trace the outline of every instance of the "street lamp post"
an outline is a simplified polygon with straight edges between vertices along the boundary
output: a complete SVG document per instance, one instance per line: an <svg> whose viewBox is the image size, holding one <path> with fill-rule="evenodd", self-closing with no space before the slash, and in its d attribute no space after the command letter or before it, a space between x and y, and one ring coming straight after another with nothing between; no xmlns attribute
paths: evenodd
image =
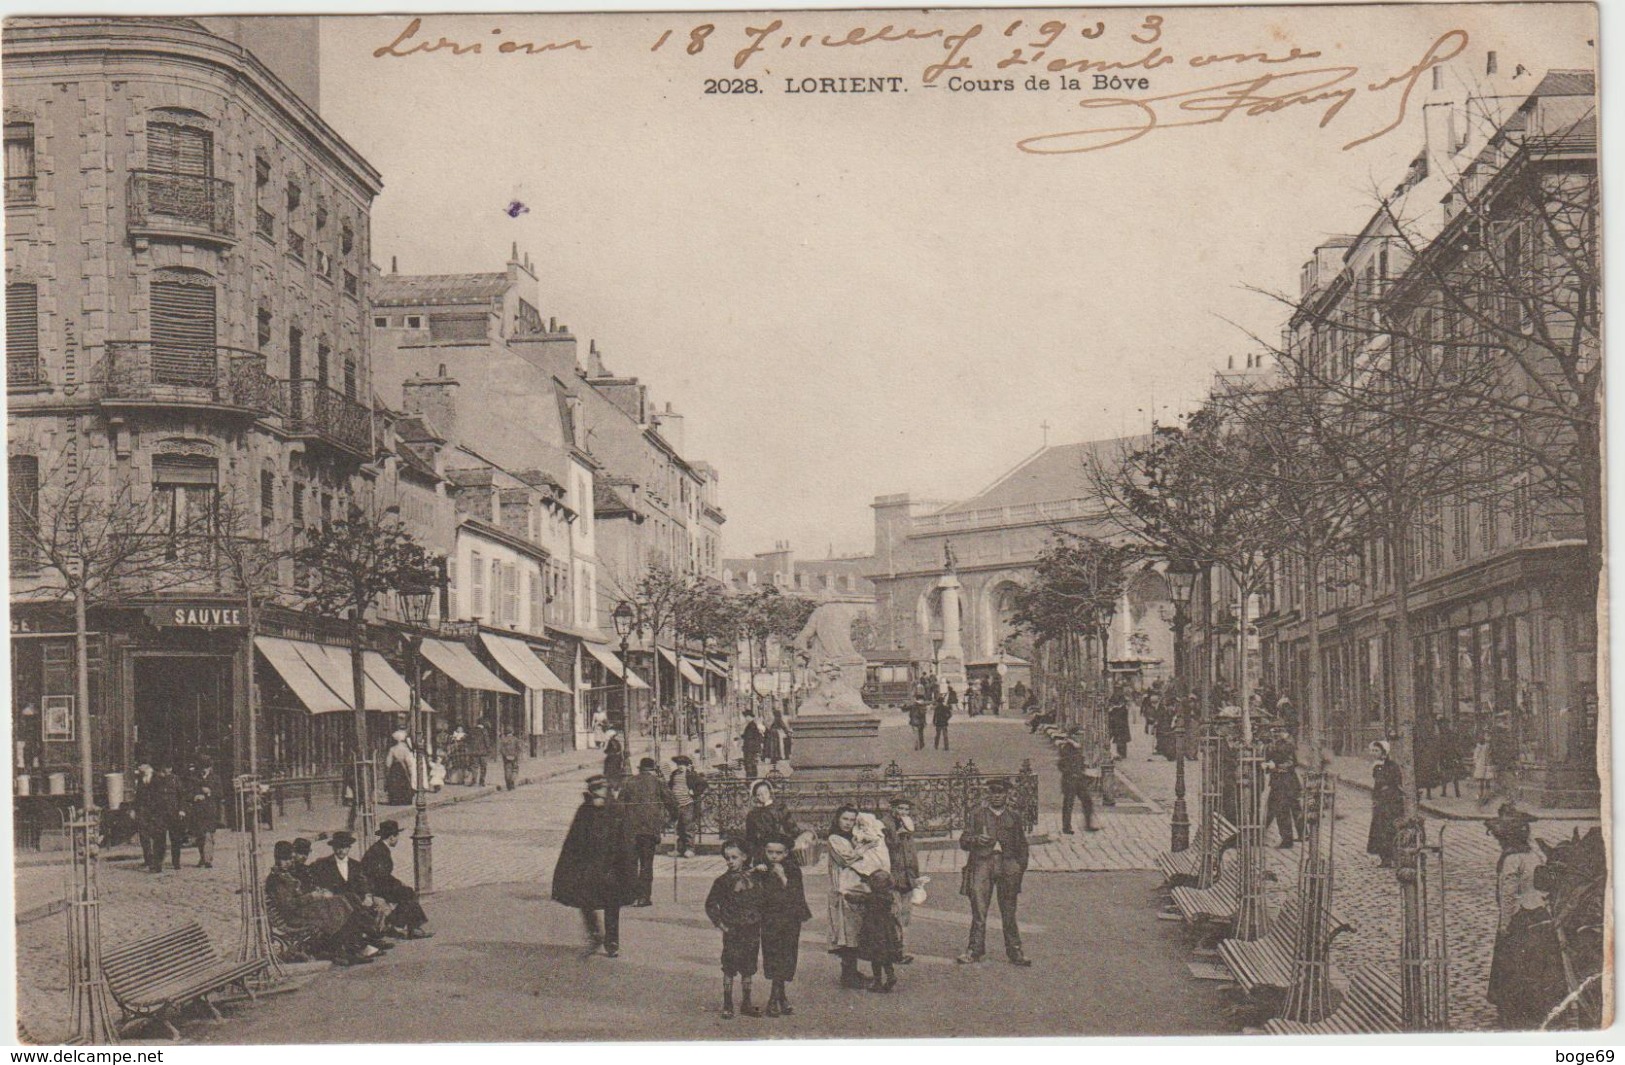
<svg viewBox="0 0 1625 1065"><path fill-rule="evenodd" d="M1184 631L1187 623L1186 608L1191 596L1196 575L1194 566L1182 560L1177 560L1168 566L1167 573L1174 602L1173 634L1174 648L1175 698L1181 698L1185 671ZM1190 841L1190 823L1186 798L1185 751L1190 715L1181 708L1181 730L1174 736L1176 755L1175 800L1170 830L1170 851L1177 852L1188 849Z"/></svg>
<svg viewBox="0 0 1625 1065"><path fill-rule="evenodd" d="M421 662L422 634L409 638L409 647L413 668L413 682L410 689L410 714L414 748L414 822L412 836L415 890L420 896L433 892L432 834L428 819L428 728L420 693L423 680ZM435 592L432 587L405 589L400 595L403 611L410 623L421 628L427 624L429 605Z"/></svg>
<svg viewBox="0 0 1625 1065"><path fill-rule="evenodd" d="M611 616L615 632L619 636L622 668L623 729L629 728L631 718L630 669L628 658L629 640L633 625L634 609L630 602L622 600L616 607Z"/></svg>

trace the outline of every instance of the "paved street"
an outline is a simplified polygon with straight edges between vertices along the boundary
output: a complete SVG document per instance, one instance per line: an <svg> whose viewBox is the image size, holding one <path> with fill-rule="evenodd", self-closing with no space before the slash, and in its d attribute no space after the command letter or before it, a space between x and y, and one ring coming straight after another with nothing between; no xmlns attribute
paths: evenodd
<svg viewBox="0 0 1625 1065"><path fill-rule="evenodd" d="M716 938L699 907L708 883L722 868L721 858L657 859L657 907L625 913L624 958L580 960L576 915L547 900L547 882L587 772L571 757L552 766L562 777L433 810L437 892L427 906L442 935L430 942L404 945L374 967L319 975L305 992L240 1010L228 1026L190 1028L189 1038L230 1042L340 1038L495 1039L749 1035L766 1021L722 1023L716 1015ZM904 972L904 996L886 999L837 989L833 961L823 953L823 869L808 870L809 901L816 915L804 934L798 1014L776 1030L799 1035L1106 1034L1234 1031L1218 1007L1222 985L1189 977L1181 927L1155 917L1164 904L1153 863L1167 843L1174 772L1138 735L1120 771L1139 799L1102 812L1100 833L1062 836L1055 807L1059 782L1048 746L1010 718L956 720L953 752L913 751L911 731L888 718L881 731L885 753L908 772L941 772L968 758L986 771L1015 771L1026 758L1039 775L1043 809L1022 913L1035 969L1021 973L996 962L969 974L952 965L968 927L968 909L957 894L958 848L926 849L922 865L935 882L909 942L922 961ZM225 952L235 948L237 936L236 853L227 841L211 870L186 869L156 877L140 872L126 850L103 863L104 933L109 944L196 917ZM1483 998L1492 944L1494 844L1475 821L1451 821L1446 829L1451 918L1452 1024L1461 1029L1489 1029L1495 1017ZM1335 910L1359 929L1338 939L1333 960L1342 965L1397 961L1397 888L1364 850L1370 799L1364 789L1346 784L1339 792ZM20 925L22 1020L42 1040L64 1035L66 972L60 955L63 918L55 914ZM370 1002L398 1004L404 986L423 990L392 1032L345 1030L345 1018L370 1016ZM32 864L19 870L20 909L59 896L61 866ZM1297 852L1270 847L1274 904L1294 889ZM301 812L272 835L278 838L335 828ZM1555 838L1583 822L1537 823L1536 837ZM626 1018L644 1013L662 1018L658 1031L625 1027ZM538 1001L610 1005L613 1009L535 1009ZM968 1016L957 996L962 992L986 1011ZM1196 816L1197 776L1190 767L1191 816ZM411 868L405 840L396 859Z"/></svg>

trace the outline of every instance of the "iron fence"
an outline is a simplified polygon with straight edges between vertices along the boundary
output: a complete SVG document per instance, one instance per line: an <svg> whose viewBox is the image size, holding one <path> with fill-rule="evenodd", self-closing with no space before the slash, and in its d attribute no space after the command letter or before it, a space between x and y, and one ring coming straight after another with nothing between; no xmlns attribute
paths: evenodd
<svg viewBox="0 0 1625 1065"><path fill-rule="evenodd" d="M235 233L235 208L232 182L207 176L151 171L135 171L130 174L127 195L129 225L134 228L173 225L231 239Z"/></svg>

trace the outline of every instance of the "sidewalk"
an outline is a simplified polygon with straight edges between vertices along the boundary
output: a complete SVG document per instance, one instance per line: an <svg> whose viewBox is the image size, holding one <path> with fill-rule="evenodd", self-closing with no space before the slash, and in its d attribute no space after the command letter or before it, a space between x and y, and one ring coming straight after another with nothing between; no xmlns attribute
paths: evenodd
<svg viewBox="0 0 1625 1065"><path fill-rule="evenodd" d="M1440 797L1421 800L1420 807L1430 815L1449 820L1465 820L1482 821L1494 817L1503 798L1498 795L1482 806L1477 800L1477 784L1465 777L1461 782L1461 798L1455 797L1453 787L1447 799L1440 788ZM1372 789L1371 759L1357 756L1338 756L1331 759L1332 767L1342 784L1369 793ZM1520 807L1540 821L1570 821L1593 822L1600 820L1600 810L1595 808Z"/></svg>

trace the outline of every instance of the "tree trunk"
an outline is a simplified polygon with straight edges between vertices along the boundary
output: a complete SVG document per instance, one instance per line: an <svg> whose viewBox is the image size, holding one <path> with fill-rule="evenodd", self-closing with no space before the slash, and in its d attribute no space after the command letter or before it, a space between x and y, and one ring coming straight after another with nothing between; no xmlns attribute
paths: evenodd
<svg viewBox="0 0 1625 1065"><path fill-rule="evenodd" d="M1329 761L1325 731L1325 711L1321 690L1321 666L1319 584L1322 560L1318 551L1311 551L1304 554L1305 585L1303 591L1304 614L1307 620L1308 646L1308 661L1301 720L1304 726L1299 743L1299 764L1312 766L1317 771L1323 771Z"/></svg>
<svg viewBox="0 0 1625 1065"><path fill-rule="evenodd" d="M1253 738L1251 701L1251 678L1247 660L1247 633L1249 602L1249 594L1243 581L1238 579L1237 628L1237 676L1239 696L1241 703L1241 741L1244 749L1251 747Z"/></svg>
<svg viewBox="0 0 1625 1065"><path fill-rule="evenodd" d="M95 809L94 752L88 670L88 606L86 592L82 585L76 584L74 588L76 723L79 739L81 787L84 807L88 819Z"/></svg>

